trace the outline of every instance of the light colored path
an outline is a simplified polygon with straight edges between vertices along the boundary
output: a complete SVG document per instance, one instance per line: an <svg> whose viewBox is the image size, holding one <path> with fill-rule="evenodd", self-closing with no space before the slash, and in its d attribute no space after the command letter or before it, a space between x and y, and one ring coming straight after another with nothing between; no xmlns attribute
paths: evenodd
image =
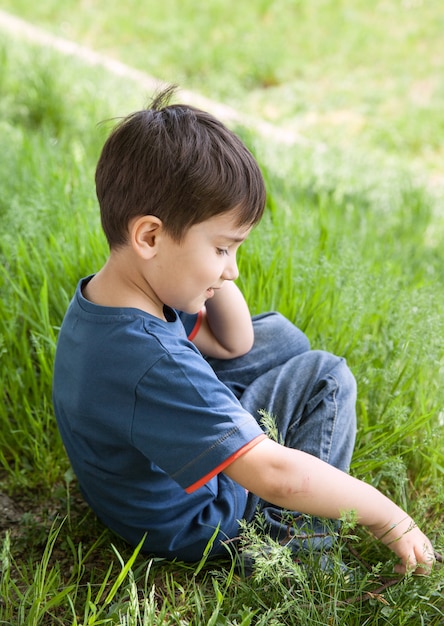
<svg viewBox="0 0 444 626"><path fill-rule="evenodd" d="M53 35L44 30L10 14L0 10L0 29L10 34L24 39L29 42L54 49L62 54L75 57L88 65L102 67L109 72L117 76L132 80L140 87L152 93L162 87L162 81L118 61L101 54L89 48L77 44L71 41ZM295 133L275 126L264 121L247 116L228 106L209 99L197 93L186 90L180 89L181 98L188 103L208 111L229 125L238 124L251 129L265 137L287 145L298 144L308 144L307 140Z"/></svg>

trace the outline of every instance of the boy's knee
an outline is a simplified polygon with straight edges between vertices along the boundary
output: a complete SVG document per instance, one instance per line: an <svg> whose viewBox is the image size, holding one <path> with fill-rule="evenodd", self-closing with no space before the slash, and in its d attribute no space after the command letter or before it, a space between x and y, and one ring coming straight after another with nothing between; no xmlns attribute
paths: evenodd
<svg viewBox="0 0 444 626"><path fill-rule="evenodd" d="M310 350L310 342L304 333L280 313L276 312L269 312L253 317L253 323L256 341L265 342L273 349L279 350L280 346L284 347L289 356L294 356Z"/></svg>
<svg viewBox="0 0 444 626"><path fill-rule="evenodd" d="M318 381L328 377L332 377L336 382L337 390L341 393L342 397L349 397L351 402L356 402L357 389L356 380L347 363L346 359L325 351L319 350L311 351L312 357L317 361L316 365Z"/></svg>
<svg viewBox="0 0 444 626"><path fill-rule="evenodd" d="M350 388L351 391L356 388L356 381L354 376L347 363L346 359L343 357L339 357L332 354L331 355L333 362L334 375L337 379L339 384L343 387Z"/></svg>
<svg viewBox="0 0 444 626"><path fill-rule="evenodd" d="M354 375L350 369L345 359L341 357L340 362L338 366L339 374L339 383L343 390L346 390L355 402L356 401L357 391L357 385L356 380Z"/></svg>
<svg viewBox="0 0 444 626"><path fill-rule="evenodd" d="M337 390L335 395L335 399L338 408L337 419L337 426L345 432L349 433L350 438L354 439L356 431L356 411L357 389L356 380L344 357L334 357L338 360L331 373L337 383Z"/></svg>

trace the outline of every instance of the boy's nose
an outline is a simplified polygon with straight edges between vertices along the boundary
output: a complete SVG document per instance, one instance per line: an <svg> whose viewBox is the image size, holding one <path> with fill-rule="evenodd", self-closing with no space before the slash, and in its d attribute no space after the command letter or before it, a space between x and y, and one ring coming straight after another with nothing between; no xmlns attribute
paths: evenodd
<svg viewBox="0 0 444 626"><path fill-rule="evenodd" d="M231 257L227 263L225 267L223 272L222 277L225 280L235 280L239 277L239 273L236 260L234 257Z"/></svg>

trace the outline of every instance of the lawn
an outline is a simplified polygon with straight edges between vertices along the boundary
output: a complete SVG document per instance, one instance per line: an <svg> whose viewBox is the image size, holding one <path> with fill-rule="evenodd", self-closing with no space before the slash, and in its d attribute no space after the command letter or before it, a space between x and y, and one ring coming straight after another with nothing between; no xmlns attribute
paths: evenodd
<svg viewBox="0 0 444 626"><path fill-rule="evenodd" d="M351 9L341 2L264 2L240 4L209 2L194 16L192 3L79 3L11 3L1 0L0 7L20 12L58 34L95 47L164 80L171 80L303 135L306 141L289 146L237 127L259 159L268 184L267 216L241 249L239 282L254 313L275 308L307 332L313 346L346 356L357 379L359 434L351 472L376 486L397 501L426 528L438 551L443 552L444 394L444 253L439 171L442 91L438 43L442 17L438 2L379 2L371 12L359 1ZM245 531L245 540L258 555L257 567L249 579L237 570L229 552L221 562L206 561L193 565L143 558L105 530L83 504L56 429L51 404L51 371L58 328L79 277L98 270L107 253L99 222L93 184L95 162L110 125L101 121L124 114L145 103L147 94L130 79L120 78L4 34L0 52L0 124L3 148L0 155L0 371L3 387L0 417L1 538L0 623L19 625L76 624L246 625L251 624L442 624L444 617L443 570L438 566L429 578L395 578L392 555L350 522L344 525L328 576L317 567L316 554L307 554L301 564L291 563L282 549L261 560L261 546L254 529ZM405 95L422 80L425 90L414 104ZM345 577L338 564L345 561L355 575ZM350 124L359 110L364 123Z"/></svg>
<svg viewBox="0 0 444 626"><path fill-rule="evenodd" d="M43 26L55 35L76 41L124 62L164 81L176 83L272 123L320 144L373 153L409 164L417 176L424 177L442 189L442 143L444 98L442 41L444 11L440 0L378 0L369 7L365 0L262 0L240 3L233 0L213 0L198 5L192 0L129 0L124 3L109 0L81 1L77 0L29 2L25 0L0 0L0 8L25 17L34 24Z"/></svg>

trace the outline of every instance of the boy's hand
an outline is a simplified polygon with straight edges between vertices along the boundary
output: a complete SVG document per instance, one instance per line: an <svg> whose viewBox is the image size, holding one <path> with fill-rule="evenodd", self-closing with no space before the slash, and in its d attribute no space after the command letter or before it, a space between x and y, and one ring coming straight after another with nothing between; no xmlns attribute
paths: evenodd
<svg viewBox="0 0 444 626"><path fill-rule="evenodd" d="M395 566L395 571L400 574L412 573L417 574L429 574L435 562L435 556L432 544L411 518L405 514L405 515L399 522L388 525L383 528L375 528L369 527L372 533L400 557L401 563Z"/></svg>
<svg viewBox="0 0 444 626"><path fill-rule="evenodd" d="M206 356L222 359L230 359L244 355L251 349L254 339L253 327L250 313L246 301L235 283L226 280L221 287L215 293L213 297L207 301L206 305L202 311L201 326L193 341L200 351Z"/></svg>

